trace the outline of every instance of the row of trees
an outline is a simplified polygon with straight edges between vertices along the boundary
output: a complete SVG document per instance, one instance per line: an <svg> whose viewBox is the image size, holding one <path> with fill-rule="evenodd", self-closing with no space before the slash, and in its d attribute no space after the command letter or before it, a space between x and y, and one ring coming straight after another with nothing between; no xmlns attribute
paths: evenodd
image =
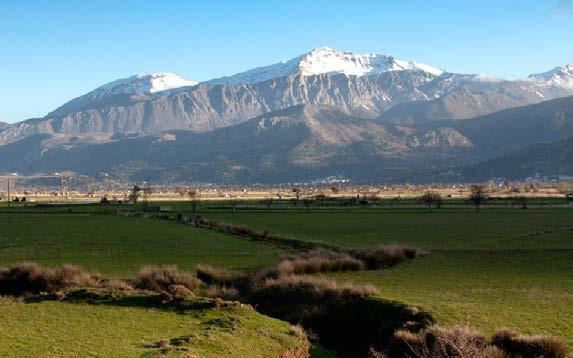
<svg viewBox="0 0 573 358"><path fill-rule="evenodd" d="M471 185L470 190L469 200L475 207L476 211L479 211L482 204L487 200L488 196L487 190L484 185ZM432 212L433 207L440 209L443 203L443 199L441 195L437 192L427 191L419 199L427 206L429 211Z"/></svg>

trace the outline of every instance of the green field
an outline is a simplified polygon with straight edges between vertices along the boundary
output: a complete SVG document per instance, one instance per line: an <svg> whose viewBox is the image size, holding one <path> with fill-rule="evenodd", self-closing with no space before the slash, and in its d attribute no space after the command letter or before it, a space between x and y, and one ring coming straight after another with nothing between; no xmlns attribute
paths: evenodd
<svg viewBox="0 0 573 358"><path fill-rule="evenodd" d="M549 333L563 337L573 348L573 239L573 209L497 209L480 211L444 210L429 213L423 210L401 210L354 208L316 208L312 210L257 210L255 205L232 212L222 203L201 203L200 214L210 219L247 226L259 230L268 229L272 234L344 247L360 248L393 243L406 243L432 252L428 255L383 272L373 271L336 274L337 279L359 283L373 283L379 288L382 297L418 306L428 311L443 325L465 324L489 332L502 327L511 327L526 333ZM0 266L29 260L50 266L72 263L116 277L131 277L140 266L174 264L190 270L200 262L239 270L254 269L274 263L283 251L274 245L192 227L173 221L106 215L101 207L84 207L44 209L20 207L0 214ZM87 354L93 350L102 356L120 344L126 355L144 354L153 350L142 343L191 334L201 335L202 328L200 313L189 313L190 317L156 309L48 302L29 304L5 298L0 305L0 313L11 322L0 329L2 347L10 346L10 352L32 355L42 351L55 355L66 352ZM207 353L211 349L243 349L243 343L232 343L218 334L208 340L213 346L199 342L194 351ZM282 335L274 337L269 331L261 336L268 346L267 353L285 346ZM71 316L75 334L68 335L62 321ZM39 341L36 346L27 347L25 342L32 336ZM188 211L187 203L178 203L172 207ZM244 344L259 344L253 334ZM275 327L275 320L262 326ZM246 338L253 333L246 328ZM97 333L89 331L92 324ZM243 321L259 320L251 317Z"/></svg>
<svg viewBox="0 0 573 358"><path fill-rule="evenodd" d="M58 214L0 214L0 265L30 261L49 266L71 263L112 276L125 277L132 275L143 265L177 265L182 268L193 269L199 263L206 263L234 269L245 269L266 266L277 260L280 250L272 245L251 242L247 240L167 221L106 215Z"/></svg>
<svg viewBox="0 0 573 358"><path fill-rule="evenodd" d="M100 356L109 357L160 356L159 341L186 337L181 346L172 345L165 350L168 355L175 356L228 357L277 356L291 348L301 345L299 338L290 333L290 324L264 316L247 307L236 307L220 309L200 309L174 312L166 309L143 307L127 307L81 303L66 303L49 301L38 303L24 303L11 298L0 298L0 311L3 323L0 327L0 356L25 357L75 357Z"/></svg>
<svg viewBox="0 0 573 358"><path fill-rule="evenodd" d="M565 338L569 345L573 346L573 278L573 210L517 210L497 209L478 213L470 211L446 211L430 213L422 211L385 211L371 210L291 212L231 212L206 214L209 218L268 230L274 234L346 247L365 247L393 243L405 243L431 250L431 254L385 272L359 272L336 275L340 280L375 284L380 290L383 297L417 305L429 311L443 325L461 324L468 325L490 332L502 327L511 327L526 333L551 333Z"/></svg>

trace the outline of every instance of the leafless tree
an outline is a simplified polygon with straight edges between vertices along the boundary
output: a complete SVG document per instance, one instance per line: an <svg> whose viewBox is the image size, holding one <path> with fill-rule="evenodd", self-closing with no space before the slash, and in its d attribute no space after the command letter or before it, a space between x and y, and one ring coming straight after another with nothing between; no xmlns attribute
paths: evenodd
<svg viewBox="0 0 573 358"><path fill-rule="evenodd" d="M240 203L240 200L236 199L231 199L233 200L229 200L231 201L229 202L231 206L233 211L236 211L236 209Z"/></svg>
<svg viewBox="0 0 573 358"><path fill-rule="evenodd" d="M270 198L266 198L262 200L261 199L261 203L266 206L267 210L271 211L270 210L274 200L273 199L272 197L268 197Z"/></svg>
<svg viewBox="0 0 573 358"><path fill-rule="evenodd" d="M296 187L292 189L292 191L295 197L295 202L294 200L295 206L296 206L301 197L302 193L301 189Z"/></svg>
<svg viewBox="0 0 573 358"><path fill-rule="evenodd" d="M308 212L308 209L309 211L311 204L312 206L313 200L309 198L305 198L304 200L303 198L303 204Z"/></svg>
<svg viewBox="0 0 573 358"><path fill-rule="evenodd" d="M188 189L186 193L190 200L191 205L192 209L192 213L195 214L199 201L200 197L200 193L199 190L195 189Z"/></svg>
<svg viewBox="0 0 573 358"><path fill-rule="evenodd" d="M325 194L321 193L320 193L315 196L315 200L319 201L321 207L322 206L323 206L324 201L328 198L327 197Z"/></svg>
<svg viewBox="0 0 573 358"><path fill-rule="evenodd" d="M487 198L487 190L485 186L483 185L475 184L477 185L472 185L470 188L470 193L469 200L475 205L476 211L480 211L480 207Z"/></svg>
<svg viewBox="0 0 573 358"><path fill-rule="evenodd" d="M432 213L432 206L434 203L434 193L430 191L426 191L420 198L420 199L427 207L430 213L431 211Z"/></svg>
<svg viewBox="0 0 573 358"><path fill-rule="evenodd" d="M522 209L527 209L527 198L524 194L523 196L519 196L515 198L521 205Z"/></svg>
<svg viewBox="0 0 573 358"><path fill-rule="evenodd" d="M129 195L129 202L133 203L131 204L136 204L140 196L141 192L142 189L139 186L135 185L134 185Z"/></svg>

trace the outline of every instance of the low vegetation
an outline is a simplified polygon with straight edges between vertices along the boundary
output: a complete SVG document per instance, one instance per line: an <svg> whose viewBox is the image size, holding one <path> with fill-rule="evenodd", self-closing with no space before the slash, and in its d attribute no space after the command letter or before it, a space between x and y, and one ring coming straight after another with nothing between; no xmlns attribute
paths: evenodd
<svg viewBox="0 0 573 358"><path fill-rule="evenodd" d="M189 290L194 290L198 288L200 282L193 273L179 271L176 266L157 267L149 266L144 266L138 273L136 277L133 281L134 286L139 289L154 291L159 292L168 290L172 286L181 286Z"/></svg>
<svg viewBox="0 0 573 358"><path fill-rule="evenodd" d="M562 358L566 357L567 351L564 342L554 337L542 335L536 336L526 336L507 329L499 331L490 340L482 333L466 327L455 327L447 329L437 326L432 326L416 333L408 331L399 331L394 334L387 350L388 354L392 357L417 357L421 358L456 357L463 358L467 357L486 358L527 357ZM375 352L375 355L384 356Z"/></svg>

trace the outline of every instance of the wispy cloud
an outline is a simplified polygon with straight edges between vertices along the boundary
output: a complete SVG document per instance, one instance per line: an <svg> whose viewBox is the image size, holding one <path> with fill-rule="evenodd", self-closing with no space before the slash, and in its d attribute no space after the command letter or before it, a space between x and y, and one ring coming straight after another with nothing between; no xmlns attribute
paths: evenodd
<svg viewBox="0 0 573 358"><path fill-rule="evenodd" d="M552 12L557 15L564 15L573 13L573 0L559 0L552 8Z"/></svg>

